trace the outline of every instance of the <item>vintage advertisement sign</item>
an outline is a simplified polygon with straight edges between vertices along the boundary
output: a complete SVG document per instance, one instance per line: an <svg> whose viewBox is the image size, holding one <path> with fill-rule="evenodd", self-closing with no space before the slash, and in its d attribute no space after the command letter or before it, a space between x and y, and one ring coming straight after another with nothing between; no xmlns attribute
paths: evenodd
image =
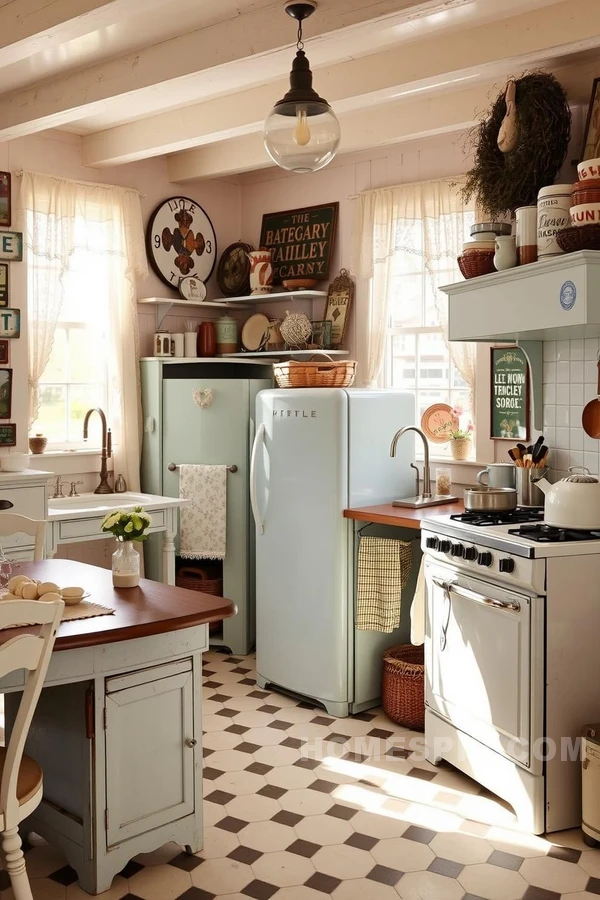
<svg viewBox="0 0 600 900"><path fill-rule="evenodd" d="M0 263L0 306L8 307L9 299L9 267L7 263Z"/></svg>
<svg viewBox="0 0 600 900"><path fill-rule="evenodd" d="M274 272L273 283L280 284L282 280L305 278L313 278L319 280L328 279L330 262L335 240L339 203L328 204L267 214L263 215L260 239L260 247L272 250Z"/></svg>
<svg viewBox="0 0 600 900"><path fill-rule="evenodd" d="M528 436L529 390L529 376L527 359L522 349L518 347L491 348L491 437L495 439L526 440Z"/></svg>
<svg viewBox="0 0 600 900"><path fill-rule="evenodd" d="M2 308L0 311L0 338L20 338L20 309Z"/></svg>
<svg viewBox="0 0 600 900"><path fill-rule="evenodd" d="M23 255L23 248L22 233L6 231L0 231L0 260L22 261Z"/></svg>

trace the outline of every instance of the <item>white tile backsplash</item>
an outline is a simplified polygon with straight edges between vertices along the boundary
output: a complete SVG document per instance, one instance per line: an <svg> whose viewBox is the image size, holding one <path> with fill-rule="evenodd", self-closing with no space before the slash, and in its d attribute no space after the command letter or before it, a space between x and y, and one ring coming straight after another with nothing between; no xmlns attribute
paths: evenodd
<svg viewBox="0 0 600 900"><path fill-rule="evenodd" d="M584 432L581 421L582 410L586 402L596 396L597 386L597 361L600 348L600 338L580 340L543 342L543 395L544 437L551 450L550 461L552 468L563 474L571 465L585 465L594 476L600 474L600 441L589 438Z"/></svg>

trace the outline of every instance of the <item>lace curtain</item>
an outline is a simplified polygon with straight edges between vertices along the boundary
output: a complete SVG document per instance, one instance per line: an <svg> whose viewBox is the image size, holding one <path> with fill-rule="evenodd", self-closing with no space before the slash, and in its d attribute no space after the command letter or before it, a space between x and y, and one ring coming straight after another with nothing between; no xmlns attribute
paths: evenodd
<svg viewBox="0 0 600 900"><path fill-rule="evenodd" d="M27 266L29 377L29 409L30 425L37 418L39 407L39 383L49 359L63 299L63 283L78 243L83 240L84 249L98 255L105 266L110 287L108 317L110 323L108 368L111 403L111 424L115 440L115 468L125 476L131 489L139 489L139 469L141 442L141 399L139 369L139 341L136 302L135 274L147 274L143 221L139 193L127 188L73 181L31 172L23 172L20 196Z"/></svg>
<svg viewBox="0 0 600 900"><path fill-rule="evenodd" d="M372 280L368 328L368 386L376 386L384 360L387 330L390 318L394 279L402 272L402 256L407 253L420 256L423 269L428 276L438 318L452 361L469 386L472 410L475 379L476 346L471 343L448 342L448 299L439 289L440 284L460 280L461 276L456 261L465 239L466 223L475 207L463 203L460 192L463 182L460 178L408 184L365 192L359 196L356 228L357 242L356 255L358 276Z"/></svg>

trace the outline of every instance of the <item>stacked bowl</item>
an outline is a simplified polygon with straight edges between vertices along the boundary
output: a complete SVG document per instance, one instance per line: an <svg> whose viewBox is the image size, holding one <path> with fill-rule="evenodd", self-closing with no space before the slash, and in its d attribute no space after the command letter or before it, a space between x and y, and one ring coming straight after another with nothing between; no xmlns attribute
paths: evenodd
<svg viewBox="0 0 600 900"><path fill-rule="evenodd" d="M582 161L578 166L578 181L574 184L572 192L572 204L570 210L571 227L561 230L556 237L559 246L566 252L574 252L578 250L600 250L600 159Z"/></svg>
<svg viewBox="0 0 600 900"><path fill-rule="evenodd" d="M494 265L495 243L496 236L511 235L511 227L510 223L487 222L474 224L470 230L471 240L464 243L462 253L457 260L461 272L466 279L496 272Z"/></svg>

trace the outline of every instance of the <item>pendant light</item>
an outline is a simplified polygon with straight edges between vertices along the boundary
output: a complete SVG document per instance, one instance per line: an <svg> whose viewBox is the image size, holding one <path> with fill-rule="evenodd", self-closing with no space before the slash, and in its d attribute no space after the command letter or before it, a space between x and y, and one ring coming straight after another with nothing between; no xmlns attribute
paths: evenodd
<svg viewBox="0 0 600 900"><path fill-rule="evenodd" d="M317 94L312 85L312 75L309 62L303 50L302 23L315 11L317 4L311 0L300 2L291 1L285 4L285 13L298 21L297 51L290 75L290 89L282 99L276 103L265 122L263 134L265 147L272 160L283 169L296 173L307 173L319 170L328 164L334 157L340 141L340 124L328 102Z"/></svg>

